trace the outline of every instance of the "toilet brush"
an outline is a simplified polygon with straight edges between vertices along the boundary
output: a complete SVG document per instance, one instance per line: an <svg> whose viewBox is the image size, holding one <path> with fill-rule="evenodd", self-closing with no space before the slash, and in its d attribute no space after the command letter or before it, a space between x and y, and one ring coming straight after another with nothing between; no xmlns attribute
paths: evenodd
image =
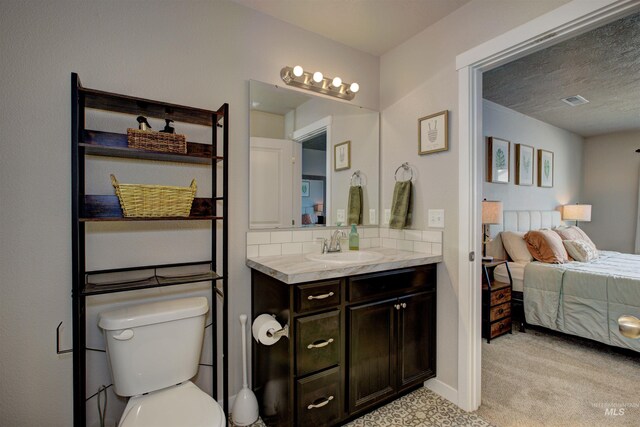
<svg viewBox="0 0 640 427"><path fill-rule="evenodd" d="M232 409L231 418L235 426L247 426L257 421L259 415L258 404L256 397L252 390L248 388L247 375L246 339L246 329L247 315L243 314L239 316L242 329L241 333L242 341L243 373L243 383L242 388L236 396Z"/></svg>

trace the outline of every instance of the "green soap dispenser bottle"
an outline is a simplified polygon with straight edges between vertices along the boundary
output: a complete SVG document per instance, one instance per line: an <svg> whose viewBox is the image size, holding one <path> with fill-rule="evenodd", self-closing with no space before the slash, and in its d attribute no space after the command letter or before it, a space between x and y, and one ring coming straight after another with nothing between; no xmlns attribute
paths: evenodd
<svg viewBox="0 0 640 427"><path fill-rule="evenodd" d="M349 236L349 250L359 250L359 235L357 231L355 223L351 225L351 230Z"/></svg>

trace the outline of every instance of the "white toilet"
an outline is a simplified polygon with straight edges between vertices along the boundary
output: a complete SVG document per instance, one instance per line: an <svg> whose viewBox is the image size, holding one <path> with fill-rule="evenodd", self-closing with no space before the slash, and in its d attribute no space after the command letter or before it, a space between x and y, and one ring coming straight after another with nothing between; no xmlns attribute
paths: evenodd
<svg viewBox="0 0 640 427"><path fill-rule="evenodd" d="M189 381L197 374L204 333L205 319L209 303L205 297L194 297L128 307L100 314L98 324L104 331L108 358L115 392L122 396L131 396L118 425L122 427L224 427L226 423L223 410L213 398Z"/></svg>

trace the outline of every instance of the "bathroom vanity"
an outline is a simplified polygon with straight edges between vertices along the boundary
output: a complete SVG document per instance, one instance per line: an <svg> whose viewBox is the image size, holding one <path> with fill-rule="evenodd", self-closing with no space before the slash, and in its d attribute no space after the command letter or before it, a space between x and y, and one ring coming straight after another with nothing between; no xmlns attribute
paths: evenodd
<svg viewBox="0 0 640 427"><path fill-rule="evenodd" d="M382 254L381 259L368 263L342 264L311 261L304 255L292 255L249 258L246 264L252 268L252 318L264 313L273 314L280 324L289 326L289 336L268 347L253 341L253 388L258 398L261 418L270 426L328 426L342 424L421 386L425 380L436 376L436 314L437 262L443 260L441 256L378 248L366 252Z"/></svg>

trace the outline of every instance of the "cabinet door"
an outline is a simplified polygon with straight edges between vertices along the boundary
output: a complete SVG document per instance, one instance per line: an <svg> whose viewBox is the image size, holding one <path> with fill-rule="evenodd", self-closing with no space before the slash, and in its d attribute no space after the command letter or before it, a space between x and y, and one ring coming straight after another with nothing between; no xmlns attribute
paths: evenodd
<svg viewBox="0 0 640 427"><path fill-rule="evenodd" d="M436 308L435 299L435 292L427 292L400 298L398 346L398 390L410 387L427 379L435 376L435 351L436 347L435 336Z"/></svg>
<svg viewBox="0 0 640 427"><path fill-rule="evenodd" d="M384 301L348 308L348 323L350 343L349 362L349 410L350 414L370 406L395 393L396 361L396 348L397 344L396 329L396 310L393 303L397 304L397 299L389 299Z"/></svg>

